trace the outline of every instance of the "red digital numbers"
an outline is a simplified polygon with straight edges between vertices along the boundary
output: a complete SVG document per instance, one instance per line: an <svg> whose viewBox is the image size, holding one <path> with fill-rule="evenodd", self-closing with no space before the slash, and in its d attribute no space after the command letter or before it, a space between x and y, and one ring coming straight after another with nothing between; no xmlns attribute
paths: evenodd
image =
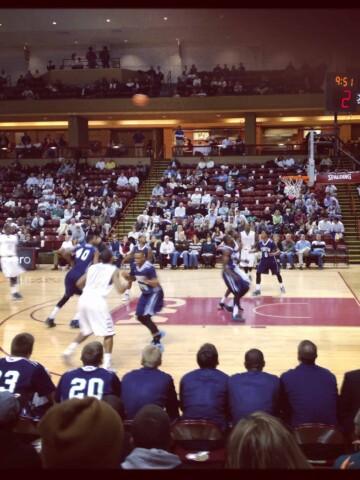
<svg viewBox="0 0 360 480"><path fill-rule="evenodd" d="M341 101L341 108L344 109L350 109L351 93L353 93L349 90L345 90L344 89L343 94ZM347 102L349 103L346 103Z"/></svg>

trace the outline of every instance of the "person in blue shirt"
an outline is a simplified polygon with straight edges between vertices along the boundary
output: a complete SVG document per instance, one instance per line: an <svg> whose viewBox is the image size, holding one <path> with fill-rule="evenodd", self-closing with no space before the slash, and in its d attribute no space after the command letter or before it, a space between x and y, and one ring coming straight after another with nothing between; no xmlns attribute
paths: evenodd
<svg viewBox="0 0 360 480"><path fill-rule="evenodd" d="M133 266L135 266L135 254L138 252L143 252L145 256L146 260L152 263L153 255L151 247L148 245L145 234L140 234L137 242L132 250L123 258L121 262L121 267L129 261L130 265L130 271ZM128 287L125 291L124 296L124 301L130 301L130 292L132 284L132 280L129 280Z"/></svg>
<svg viewBox="0 0 360 480"><path fill-rule="evenodd" d="M185 137L183 130L181 129L181 125L178 125L178 126L174 133L175 138L176 150L175 148L176 155L181 156L183 156L184 143Z"/></svg>
<svg viewBox="0 0 360 480"><path fill-rule="evenodd" d="M228 382L229 376L225 373L217 369L219 362L217 349L214 344L206 343L200 347L197 353L197 362L200 368L192 371L184 375L180 380L180 389L179 393L180 405L182 412L182 419L200 419L215 422L223 433L227 433L230 417L230 413L228 401Z"/></svg>
<svg viewBox="0 0 360 480"><path fill-rule="evenodd" d="M285 289L280 271L280 266L276 259L276 257L280 255L280 251L275 242L268 237L268 231L265 229L261 229L259 233L260 233L260 239L255 248L251 249L250 252L261 251L261 258L256 271L256 288L252 295L254 296L261 295L260 287L261 281L261 274L267 274L270 272L277 277L278 281L280 285L280 293L285 293Z"/></svg>
<svg viewBox="0 0 360 480"><path fill-rule="evenodd" d="M338 426L338 420L337 416L338 406L338 396L337 381L335 375L327 369L319 366L315 364L317 356L317 348L315 344L308 340L302 340L298 346L298 357L299 365L293 369L287 371L280 375L280 405L282 418L293 428L304 423L320 423Z"/></svg>
<svg viewBox="0 0 360 480"><path fill-rule="evenodd" d="M144 136L139 129L134 133L133 138L135 149L135 156L138 157L142 157L143 155L143 148Z"/></svg>
<svg viewBox="0 0 360 480"><path fill-rule="evenodd" d="M159 369L162 359L162 353L160 349L154 345L148 345L142 350L141 368L130 371L123 376L121 382L121 398L123 401L127 419L132 420L140 409L146 405L152 404L157 405L163 408L169 416L171 421L176 420L179 416L178 402L177 395L173 379L170 374L164 372Z"/></svg>
<svg viewBox="0 0 360 480"><path fill-rule="evenodd" d="M232 424L235 425L241 419L246 417L252 413L258 411L266 412L275 416L279 416L279 402L280 380L277 376L262 371L265 365L264 355L259 349L250 349L245 354L245 358L244 365L247 371L243 373L237 373L229 377L229 400L232 419Z"/></svg>
<svg viewBox="0 0 360 480"><path fill-rule="evenodd" d="M29 359L32 354L35 340L33 335L29 333L19 333L12 339L11 346L10 355L0 359L0 391L7 390L14 394L19 394L18 400L21 408L21 416L29 418L37 422L53 404L53 393L55 390L55 386L51 379L49 374L42 364Z"/></svg>
<svg viewBox="0 0 360 480"><path fill-rule="evenodd" d="M65 286L65 292L62 298L57 304L50 315L45 322L48 328L56 327L55 318L60 310L68 301L73 295L81 295L82 291L76 286L76 283L92 263L97 263L98 261L99 252L97 246L101 241L101 236L89 234L86 238L86 243L79 245L70 253L73 260L73 267L66 275L64 280ZM78 318L74 318L70 323L70 327L75 328L79 328L79 323Z"/></svg>
<svg viewBox="0 0 360 480"><path fill-rule="evenodd" d="M131 264L131 271L126 277L127 280L132 281L138 281L138 284L141 291L141 294L136 307L136 316L139 322L141 323L149 329L152 335L152 344L158 347L163 351L164 348L160 341L163 336L165 336L165 332L158 329L151 317L160 311L163 307L164 292L158 280L155 268L148 260L143 250L139 250L134 256L134 263Z"/></svg>
<svg viewBox="0 0 360 480"><path fill-rule="evenodd" d="M57 386L54 396L55 402L61 402L73 397L82 398L88 396L92 396L102 400L104 395L115 395L120 398L121 390L121 383L116 373L100 367L103 362L104 351L103 346L98 340L87 344L82 350L81 359L83 366L64 373L61 377Z"/></svg>

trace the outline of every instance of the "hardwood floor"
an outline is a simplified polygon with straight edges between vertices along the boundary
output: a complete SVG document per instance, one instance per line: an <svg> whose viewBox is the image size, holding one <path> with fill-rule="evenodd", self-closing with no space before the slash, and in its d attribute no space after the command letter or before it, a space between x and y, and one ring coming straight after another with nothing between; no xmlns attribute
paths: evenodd
<svg viewBox="0 0 360 480"><path fill-rule="evenodd" d="M284 371L297 365L297 344L304 339L309 339L318 346L318 364L331 370L336 375L340 389L345 371L360 368L360 265L335 269L327 265L322 271L313 267L302 271L296 270L282 271L287 294L280 295L276 278L264 274L262 282L262 297L251 297L251 292L254 288L254 271L252 288L242 301L246 324L233 323L230 316L224 311L217 312L216 306L225 289L220 268L192 270L156 270L164 289L166 302L163 311L154 319L160 328L167 331L163 342L165 349L161 369L173 375L177 391L181 375L197 367L196 352L203 343L208 342L215 344L219 353L219 368L229 374L244 371L244 353L251 348L258 348L263 351L266 362L265 371L279 375ZM22 275L21 284L22 302L13 302L5 279L0 273L0 338L1 356L9 352L12 338L18 333L27 331L32 333L36 339L32 359L41 362L52 374L53 381L57 383L59 376L68 369L62 362L61 353L78 333L68 326L75 312L78 297L72 297L56 317L57 328L47 329L44 322L56 303L63 296L65 271L51 271L51 265L41 265L37 270L29 271ZM140 367L141 350L151 339L148 330L133 317L139 290L135 281L132 288L130 303L125 304L122 297L112 290L108 300L115 319L116 331L114 342L113 362L120 378L129 370ZM74 357L79 367L82 345Z"/></svg>

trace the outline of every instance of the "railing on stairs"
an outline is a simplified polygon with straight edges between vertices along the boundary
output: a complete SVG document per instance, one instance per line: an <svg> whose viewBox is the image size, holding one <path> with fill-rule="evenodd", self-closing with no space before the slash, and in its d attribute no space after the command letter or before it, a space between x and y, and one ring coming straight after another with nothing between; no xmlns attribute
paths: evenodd
<svg viewBox="0 0 360 480"><path fill-rule="evenodd" d="M155 175L157 179L161 172L160 168L161 164L160 160L165 154L165 145L162 145L156 158L153 159L150 170L146 179L142 183L139 187L139 189L135 196L133 197L122 213L121 219L117 220L109 231L108 238L111 238L112 233L118 230L119 225L124 221L126 214L135 215L138 213L139 201L141 197L140 193L148 193L150 198L151 191L150 190L151 185L151 181Z"/></svg>

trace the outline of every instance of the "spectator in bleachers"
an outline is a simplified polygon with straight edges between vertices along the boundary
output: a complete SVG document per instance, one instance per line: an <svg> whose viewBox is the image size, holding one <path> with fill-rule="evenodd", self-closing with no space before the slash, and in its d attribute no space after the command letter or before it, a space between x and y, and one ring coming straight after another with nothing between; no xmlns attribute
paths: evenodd
<svg viewBox="0 0 360 480"><path fill-rule="evenodd" d="M288 154L286 158L283 162L283 166L287 168L292 168L295 164L295 160L289 155Z"/></svg>
<svg viewBox="0 0 360 480"><path fill-rule="evenodd" d="M322 240L322 237L320 233L316 233L316 238L312 241L311 246L311 250L307 259L306 266L309 267L310 265L311 258L315 258L316 263L319 269L323 268L325 253L325 247L326 245L324 240Z"/></svg>
<svg viewBox="0 0 360 480"><path fill-rule="evenodd" d="M334 194L330 194L330 192L326 192L325 195L325 199L324 197L323 204L325 208L327 208L334 203L332 202L335 201L337 205L339 203L337 199L334 195L335 192L332 193Z"/></svg>
<svg viewBox="0 0 360 480"><path fill-rule="evenodd" d="M333 198L331 203L326 209L326 211L330 218L333 218L334 216L341 215L341 208L339 204L335 198Z"/></svg>
<svg viewBox="0 0 360 480"><path fill-rule="evenodd" d="M203 242L201 252L201 259L203 263L205 268L215 268L216 256L216 246L214 242L212 241L211 234L209 233L207 234L206 235L206 240Z"/></svg>
<svg viewBox="0 0 360 480"><path fill-rule="evenodd" d="M174 209L174 217L181 218L185 218L186 214L186 209L183 203L184 202L180 202L178 206Z"/></svg>
<svg viewBox="0 0 360 480"><path fill-rule="evenodd" d="M129 177L128 182L130 186L134 187L135 192L137 192L139 187L140 181L139 177L137 176L135 172L132 172L131 176Z"/></svg>
<svg viewBox="0 0 360 480"><path fill-rule="evenodd" d="M116 168L116 164L113 159L107 158L105 162L105 166L104 167L107 171L111 171L115 169Z"/></svg>
<svg viewBox="0 0 360 480"><path fill-rule="evenodd" d="M274 212L274 213L272 216L272 220L271 220L274 227L274 231L280 231L281 228L283 224L283 217L278 209L277 208Z"/></svg>
<svg viewBox="0 0 360 480"><path fill-rule="evenodd" d="M75 230L72 232L71 237L72 243L75 245L79 245L85 242L85 232L82 230L81 225L76 225Z"/></svg>
<svg viewBox="0 0 360 480"><path fill-rule="evenodd" d="M88 68L92 69L96 68L96 64L97 56L94 50L93 51L93 47L90 46L86 54L86 58L88 63Z"/></svg>
<svg viewBox="0 0 360 480"><path fill-rule="evenodd" d="M177 269L179 259L183 260L184 269L188 269L189 242L185 235L185 233L183 230L179 232L175 232L175 245L174 243L175 250L173 253L171 261L171 269Z"/></svg>
<svg viewBox="0 0 360 480"><path fill-rule="evenodd" d="M110 68L110 53L107 46L103 46L101 51L99 53L99 57L102 63L102 67L105 68Z"/></svg>
<svg viewBox="0 0 360 480"><path fill-rule="evenodd" d="M285 235L285 239L281 241L281 247L280 260L283 269L286 269L287 265L287 260L290 264L290 269L295 269L294 262L294 255L296 252L295 247L295 243L292 239L292 236L290 232Z"/></svg>
<svg viewBox="0 0 360 480"><path fill-rule="evenodd" d="M63 215L64 221L65 221L69 220L74 219L75 214L75 210L71 204L69 203L68 203L63 211Z"/></svg>
<svg viewBox="0 0 360 480"><path fill-rule="evenodd" d="M153 189L152 190L152 195L155 196L163 196L164 192L164 189L160 183L157 183Z"/></svg>
<svg viewBox="0 0 360 480"><path fill-rule="evenodd" d="M212 178L213 182L214 180L217 181L220 186L224 187L226 183L228 180L228 175L223 168L222 170L221 168L220 174L218 175L213 176Z"/></svg>
<svg viewBox="0 0 360 480"><path fill-rule="evenodd" d="M333 221L332 219L331 233L335 241L338 241L343 238L345 232L345 228L343 223L338 216L334 216Z"/></svg>
<svg viewBox="0 0 360 480"><path fill-rule="evenodd" d="M234 88L233 86L233 91L235 95L237 95L241 94L244 90L244 88L238 80L235 83Z"/></svg>
<svg viewBox="0 0 360 480"><path fill-rule="evenodd" d="M24 193L24 189L22 185L21 184L17 184L14 188L12 193L12 197L14 198L23 197Z"/></svg>
<svg viewBox="0 0 360 480"><path fill-rule="evenodd" d="M117 185L121 187L123 186L127 186L129 182L128 183L128 179L124 174L124 172L121 172L120 175L117 180Z"/></svg>
<svg viewBox="0 0 360 480"><path fill-rule="evenodd" d="M159 261L160 269L163 269L167 262L168 260L169 262L167 263L172 263L172 259L175 248L173 241L171 241L169 235L167 235L169 229L167 228L164 233L164 240L161 244L159 250ZM170 224L170 229L172 232L174 234L172 229Z"/></svg>
<svg viewBox="0 0 360 480"><path fill-rule="evenodd" d="M95 166L96 169L103 170L105 167L105 162L103 158L100 158L97 162Z"/></svg>
<svg viewBox="0 0 360 480"><path fill-rule="evenodd" d="M39 234L40 230L44 227L45 221L43 217L41 216L40 212L37 212L34 217L32 221L30 226L31 228L31 232L36 235L37 234Z"/></svg>
<svg viewBox="0 0 360 480"><path fill-rule="evenodd" d="M64 260L67 262L71 261L69 256L74 249L75 247L75 243L71 240L71 236L67 234L66 234L64 240L59 248L53 251L54 255L54 265L52 269L53 270L58 270L60 257L61 258L63 262Z"/></svg>
<svg viewBox="0 0 360 480"><path fill-rule="evenodd" d="M326 215L318 221L318 233L322 234L326 234L331 233L332 226L332 222L330 220L328 215Z"/></svg>

